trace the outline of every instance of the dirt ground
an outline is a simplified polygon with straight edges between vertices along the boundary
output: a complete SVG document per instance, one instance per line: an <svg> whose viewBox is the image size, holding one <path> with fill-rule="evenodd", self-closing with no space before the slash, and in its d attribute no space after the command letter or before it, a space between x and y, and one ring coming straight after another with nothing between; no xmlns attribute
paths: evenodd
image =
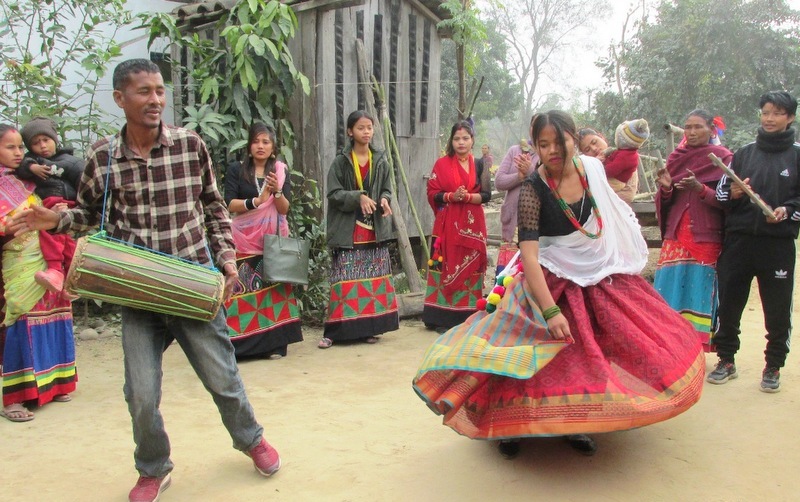
<svg viewBox="0 0 800 502"><path fill-rule="evenodd" d="M595 436L600 449L594 457L581 457L558 439L526 440L521 455L513 461L502 459L493 443L469 440L446 428L412 391L410 383L425 350L435 336L418 321L403 321L401 329L383 337L377 345L336 346L326 351L316 349L319 331L305 330L305 342L291 346L286 359L248 361L239 365L251 400L271 442L282 454L283 468L270 480L258 476L245 456L234 450L211 400L197 380L178 346L171 347L165 356L162 410L173 447L173 482L161 501L483 501L487 500L606 501L796 501L800 492L800 442L796 420L800 413L800 374L795 353L789 355L779 394L765 394L757 390L763 365L763 319L755 289L743 321L743 346L737 361L740 377L722 386L706 385L700 402L686 413L671 420L640 429ZM122 356L116 327L112 322L97 340L80 341L77 350L80 381L72 403L51 403L36 411L36 419L25 424L0 420L0 473L3 499L34 501L124 501L137 476L133 466L130 421L122 395ZM708 357L707 369L716 361Z"/></svg>

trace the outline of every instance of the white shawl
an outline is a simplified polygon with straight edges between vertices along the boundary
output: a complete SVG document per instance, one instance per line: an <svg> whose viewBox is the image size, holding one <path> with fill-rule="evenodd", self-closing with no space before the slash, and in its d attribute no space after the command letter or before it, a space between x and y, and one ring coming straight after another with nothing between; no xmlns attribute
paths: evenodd
<svg viewBox="0 0 800 502"><path fill-rule="evenodd" d="M599 210L603 223L602 235L597 239L591 239L577 230L566 236L542 236L539 240L539 263L558 277L569 279L580 286L589 286L597 283L607 276L618 273L638 274L647 263L648 250L639 225L633 210L613 192L608 183L602 163L594 157L581 156L590 188ZM598 222L593 212L584 227L589 232L596 234L598 230Z"/></svg>

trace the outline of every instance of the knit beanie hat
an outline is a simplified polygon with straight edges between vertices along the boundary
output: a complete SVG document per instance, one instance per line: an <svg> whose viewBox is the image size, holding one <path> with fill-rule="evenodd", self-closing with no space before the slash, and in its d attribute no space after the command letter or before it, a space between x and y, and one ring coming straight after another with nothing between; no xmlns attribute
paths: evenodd
<svg viewBox="0 0 800 502"><path fill-rule="evenodd" d="M615 132L615 141L617 149L638 149L649 137L650 133L648 124L645 119L636 119L621 123L617 128Z"/></svg>
<svg viewBox="0 0 800 502"><path fill-rule="evenodd" d="M58 145L58 136L56 130L56 125L54 121L45 117L36 117L31 120L21 129L20 133L23 139L24 143L28 150L32 149L30 146L33 139L38 135L45 135L52 139Z"/></svg>

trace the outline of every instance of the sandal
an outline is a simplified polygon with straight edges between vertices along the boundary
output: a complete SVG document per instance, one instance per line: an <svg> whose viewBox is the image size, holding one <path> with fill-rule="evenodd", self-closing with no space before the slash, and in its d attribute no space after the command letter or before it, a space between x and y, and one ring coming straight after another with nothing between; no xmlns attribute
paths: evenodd
<svg viewBox="0 0 800 502"><path fill-rule="evenodd" d="M34 419L34 414L28 410L20 403L15 403L5 407L0 411L0 415L13 422L26 422Z"/></svg>
<svg viewBox="0 0 800 502"><path fill-rule="evenodd" d="M331 347L333 345L333 341L328 338L324 337L319 341L318 346L318 348L322 349L326 349Z"/></svg>
<svg viewBox="0 0 800 502"><path fill-rule="evenodd" d="M52 401L62 403L70 402L73 398L68 394L57 394L52 400Z"/></svg>
<svg viewBox="0 0 800 502"><path fill-rule="evenodd" d="M378 342L378 338L373 336L371 336L363 339L364 342L368 344L374 344Z"/></svg>

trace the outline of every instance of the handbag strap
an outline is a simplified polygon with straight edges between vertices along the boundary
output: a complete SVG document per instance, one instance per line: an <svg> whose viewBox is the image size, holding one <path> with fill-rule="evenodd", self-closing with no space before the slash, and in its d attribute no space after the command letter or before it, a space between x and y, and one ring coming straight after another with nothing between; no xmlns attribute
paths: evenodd
<svg viewBox="0 0 800 502"><path fill-rule="evenodd" d="M290 203L289 210L286 215L281 215L278 212L278 221L276 225L275 234L280 238L280 217L282 216L286 218L288 227L289 227L290 235L297 235L297 234L293 219L289 217L291 212L292 205ZM285 179L290 176L290 168L284 163L284 185L285 183ZM277 213L277 207L276 210Z"/></svg>

